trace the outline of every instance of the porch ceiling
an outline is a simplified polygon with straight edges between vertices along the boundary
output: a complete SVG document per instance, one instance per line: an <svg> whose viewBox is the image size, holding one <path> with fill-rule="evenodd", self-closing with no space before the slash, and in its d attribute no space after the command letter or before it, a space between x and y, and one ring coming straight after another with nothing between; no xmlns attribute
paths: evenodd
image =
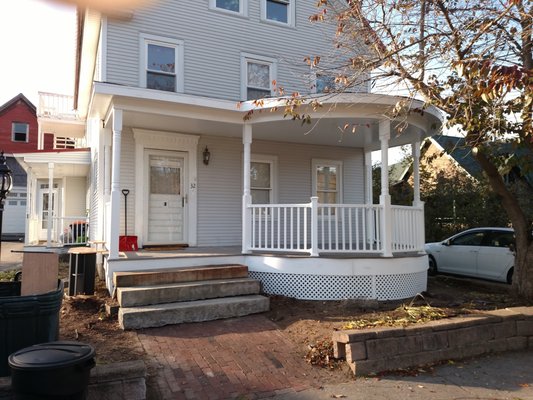
<svg viewBox="0 0 533 400"><path fill-rule="evenodd" d="M46 152L13 154L17 160L27 172L32 174L38 179L48 179L49 175L49 164L53 163L53 174L54 178L88 176L90 170L91 160L89 151L74 151L69 152Z"/></svg>
<svg viewBox="0 0 533 400"><path fill-rule="evenodd" d="M262 110L255 110L249 122L252 126L253 139L274 141L363 148L370 150L380 149L379 132L379 121L387 118L386 114L398 101L398 97L369 94L346 94L327 101L317 112L303 106L300 112L312 115L311 123L302 125L301 121L295 121L283 117L283 107L275 111L275 100L264 106ZM242 137L242 129L246 112L253 107L249 101L238 107L236 102L224 100L206 99L187 95L160 93L137 88L111 88L117 90L116 94L96 94L95 103L99 105L99 110L95 108L92 113L107 114L111 108L123 109L123 126L128 127L190 134L232 137ZM390 147L408 144L436 133L440 123L437 110L430 110L423 115L419 113L412 113L402 120L406 127L399 133L397 121L391 121L391 134Z"/></svg>

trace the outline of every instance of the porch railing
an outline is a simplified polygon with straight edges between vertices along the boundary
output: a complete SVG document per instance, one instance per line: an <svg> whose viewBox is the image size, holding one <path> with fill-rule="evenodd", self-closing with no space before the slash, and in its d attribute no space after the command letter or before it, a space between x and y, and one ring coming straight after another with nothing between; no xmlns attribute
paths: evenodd
<svg viewBox="0 0 533 400"><path fill-rule="evenodd" d="M38 116L44 118L49 118L75 120L78 119L78 114L76 110L74 110L73 103L73 96L43 92L39 92L39 97Z"/></svg>
<svg viewBox="0 0 533 400"><path fill-rule="evenodd" d="M60 245L83 245L87 244L89 232L89 226L87 218L85 216L79 217L74 216L72 217L55 217L53 226L54 226L52 237L52 241Z"/></svg>
<svg viewBox="0 0 533 400"><path fill-rule="evenodd" d="M383 205L347 204L318 204L317 199L313 197L311 203L295 204L249 204L250 229L249 251L293 252L308 253L315 256L321 253L384 253L384 236ZM423 249L423 207L391 206L392 222L392 252L420 251Z"/></svg>

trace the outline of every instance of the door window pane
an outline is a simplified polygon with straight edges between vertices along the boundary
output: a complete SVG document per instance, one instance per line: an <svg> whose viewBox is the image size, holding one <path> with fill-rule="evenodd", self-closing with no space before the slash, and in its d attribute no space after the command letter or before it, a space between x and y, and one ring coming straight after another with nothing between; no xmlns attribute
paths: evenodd
<svg viewBox="0 0 533 400"><path fill-rule="evenodd" d="M181 171L180 173L181 164L178 160L168 160L163 157L154 157L156 156L150 158L150 194L167 194L180 195Z"/></svg>

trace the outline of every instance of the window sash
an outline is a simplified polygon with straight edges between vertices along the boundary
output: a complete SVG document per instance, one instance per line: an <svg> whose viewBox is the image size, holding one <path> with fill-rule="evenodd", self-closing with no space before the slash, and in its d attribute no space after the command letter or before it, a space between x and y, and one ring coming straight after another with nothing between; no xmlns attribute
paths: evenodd
<svg viewBox="0 0 533 400"><path fill-rule="evenodd" d="M242 2L245 0L214 0L214 8L215 8L227 11L239 13L242 13Z"/></svg>
<svg viewBox="0 0 533 400"><path fill-rule="evenodd" d="M19 142L26 142L28 141L29 131L29 124L26 123L14 122L12 124L12 141Z"/></svg>
<svg viewBox="0 0 533 400"><path fill-rule="evenodd" d="M267 20L282 23L288 24L290 16L289 14L290 0L266 0L266 4L265 17Z"/></svg>
<svg viewBox="0 0 533 400"><path fill-rule="evenodd" d="M265 200L263 199L267 198L267 204L270 204L272 201L273 185L272 186L273 174L273 167L272 162L264 161L251 161L250 186L252 198L252 204L263 204ZM266 170L267 174L263 176L256 179L254 177L260 169L259 166L267 166ZM254 164L256 168L254 172ZM262 170L265 172L265 169Z"/></svg>

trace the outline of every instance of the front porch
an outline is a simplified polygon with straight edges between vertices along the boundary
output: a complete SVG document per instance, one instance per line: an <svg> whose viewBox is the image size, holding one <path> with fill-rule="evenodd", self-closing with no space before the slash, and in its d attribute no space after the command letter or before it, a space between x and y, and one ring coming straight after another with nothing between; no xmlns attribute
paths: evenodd
<svg viewBox="0 0 533 400"><path fill-rule="evenodd" d="M105 258L107 286L113 291L113 273L121 271L135 271L174 268L191 268L209 265L230 265L235 264L246 265L249 270L249 276L262 282L264 292L273 295L281 295L301 299L318 300L366 299L389 300L404 299L426 290L427 278L427 257L424 253L414 252L396 252L392 258L385 258L376 253L361 253L330 252L319 257L312 257L302 252L282 252L254 251L244 255L240 246L224 246L222 247L187 247L166 250L161 248L154 250L141 249L137 251L120 252L120 258L112 260Z"/></svg>

